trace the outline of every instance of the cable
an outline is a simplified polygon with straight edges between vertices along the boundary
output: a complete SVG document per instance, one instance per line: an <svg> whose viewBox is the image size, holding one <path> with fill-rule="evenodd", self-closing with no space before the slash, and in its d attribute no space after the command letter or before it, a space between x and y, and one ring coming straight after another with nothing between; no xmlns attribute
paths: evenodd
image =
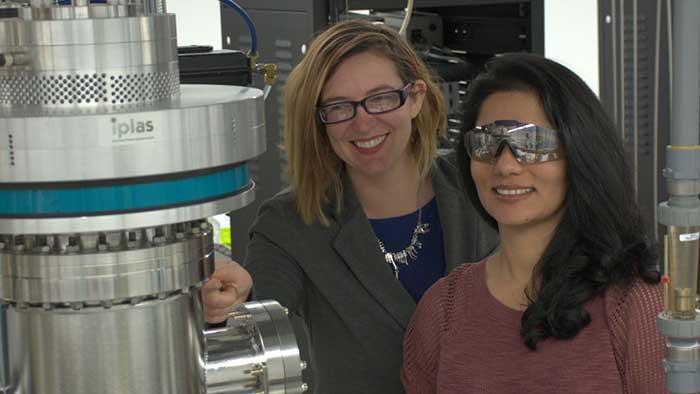
<svg viewBox="0 0 700 394"><path fill-rule="evenodd" d="M399 34L403 37L406 37L406 31L408 27L413 11L414 0L408 0L407 3L406 11L404 19L402 24L399 30Z"/></svg>
<svg viewBox="0 0 700 394"><path fill-rule="evenodd" d="M633 31L632 50L633 54L632 91L632 98L633 106L632 110L633 122L633 164L635 169L634 174L635 202L639 202L639 148L639 87L639 79L638 75L639 71L639 35L638 0L632 0L633 18Z"/></svg>
<svg viewBox="0 0 700 394"><path fill-rule="evenodd" d="M667 34L668 40L669 62L669 71L668 75L669 79L669 108L673 108L673 47L673 24L672 11L671 0L667 1Z"/></svg>
<svg viewBox="0 0 700 394"><path fill-rule="evenodd" d="M617 38L617 0L611 0L612 4L611 8L612 14L612 26L611 30L612 34L612 75L613 81L612 85L613 87L612 91L613 97L613 116L617 125L620 125L620 119L618 115L619 104L618 97L618 61ZM624 124L619 128L624 130ZM624 142L624 133L621 137Z"/></svg>
<svg viewBox="0 0 700 394"><path fill-rule="evenodd" d="M652 146L654 150L652 153L653 161L653 207L658 207L658 148L659 126L659 107L660 73L660 62L661 18L662 4L663 0L657 0L657 6L655 38L654 69L654 111L653 116L654 120L653 127L653 142ZM654 239L658 242L659 238L658 211L654 208ZM666 271L664 274L668 274Z"/></svg>
<svg viewBox="0 0 700 394"><path fill-rule="evenodd" d="M626 87L626 61L625 57L626 45L625 8L625 0L620 0L620 13L621 17L620 40L621 65L620 70L620 108L621 136L622 140L626 143L627 139L626 104L627 100Z"/></svg>
<svg viewBox="0 0 700 394"><path fill-rule="evenodd" d="M433 59L441 60L450 63L466 63L465 60L453 55L446 51L440 48L433 46L429 50L424 52L427 57ZM442 54L435 53L432 51L438 51L442 53Z"/></svg>
<svg viewBox="0 0 700 394"><path fill-rule="evenodd" d="M249 15L245 10L232 0L218 0L221 2L231 8L235 10L242 16L246 23L249 29L251 37L251 49L249 53L250 56L257 56L257 34L255 26L252 20Z"/></svg>

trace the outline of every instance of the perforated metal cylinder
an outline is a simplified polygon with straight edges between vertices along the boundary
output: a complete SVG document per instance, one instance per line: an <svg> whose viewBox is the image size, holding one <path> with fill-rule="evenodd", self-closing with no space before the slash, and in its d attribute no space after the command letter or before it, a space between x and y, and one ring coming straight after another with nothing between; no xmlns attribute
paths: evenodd
<svg viewBox="0 0 700 394"><path fill-rule="evenodd" d="M161 13L139 14L135 5L92 4L88 6L70 7L60 6L22 9L20 16L0 24L0 53L10 55L13 60L11 64L0 68L0 105L8 107L29 107L38 110L73 109L105 109L117 106L132 106L171 101L177 98L179 93L179 72L177 64L177 49L175 15Z"/></svg>

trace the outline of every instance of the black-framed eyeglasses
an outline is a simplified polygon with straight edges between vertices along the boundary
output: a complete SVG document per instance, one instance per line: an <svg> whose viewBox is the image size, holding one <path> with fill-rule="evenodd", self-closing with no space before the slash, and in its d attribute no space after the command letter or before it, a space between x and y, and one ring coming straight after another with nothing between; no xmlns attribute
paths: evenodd
<svg viewBox="0 0 700 394"><path fill-rule="evenodd" d="M402 88L371 95L359 101L347 101L339 102L317 107L317 113L322 123L327 124L335 124L353 119L356 115L357 106L361 105L367 113L375 115L387 113L395 110L401 107L405 104L407 97L407 89L415 83L411 81Z"/></svg>

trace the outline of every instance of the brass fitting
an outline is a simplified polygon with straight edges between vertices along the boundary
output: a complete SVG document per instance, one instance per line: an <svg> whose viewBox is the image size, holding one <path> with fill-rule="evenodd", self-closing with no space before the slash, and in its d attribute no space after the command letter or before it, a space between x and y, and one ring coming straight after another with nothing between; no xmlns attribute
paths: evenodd
<svg viewBox="0 0 700 394"><path fill-rule="evenodd" d="M273 85L276 81L277 77L277 69L276 64L268 63L263 66L264 78L265 84L269 85Z"/></svg>

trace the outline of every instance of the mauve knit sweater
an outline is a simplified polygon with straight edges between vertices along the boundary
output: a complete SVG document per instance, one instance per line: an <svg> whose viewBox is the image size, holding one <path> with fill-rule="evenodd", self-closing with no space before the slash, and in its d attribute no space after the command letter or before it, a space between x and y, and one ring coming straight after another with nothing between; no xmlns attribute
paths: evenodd
<svg viewBox="0 0 700 394"><path fill-rule="evenodd" d="M638 280L627 290L609 289L604 296L591 300L586 306L592 321L572 340L549 339L539 342L536 351L529 350L523 343L519 333L522 312L508 308L493 297L486 286L485 263L463 265L435 284L422 299L407 331L404 343L404 360L402 380L408 394L542 394L551 393L574 394L666 394L662 364L666 342L656 329L656 317L663 308L661 285L650 285Z"/></svg>

